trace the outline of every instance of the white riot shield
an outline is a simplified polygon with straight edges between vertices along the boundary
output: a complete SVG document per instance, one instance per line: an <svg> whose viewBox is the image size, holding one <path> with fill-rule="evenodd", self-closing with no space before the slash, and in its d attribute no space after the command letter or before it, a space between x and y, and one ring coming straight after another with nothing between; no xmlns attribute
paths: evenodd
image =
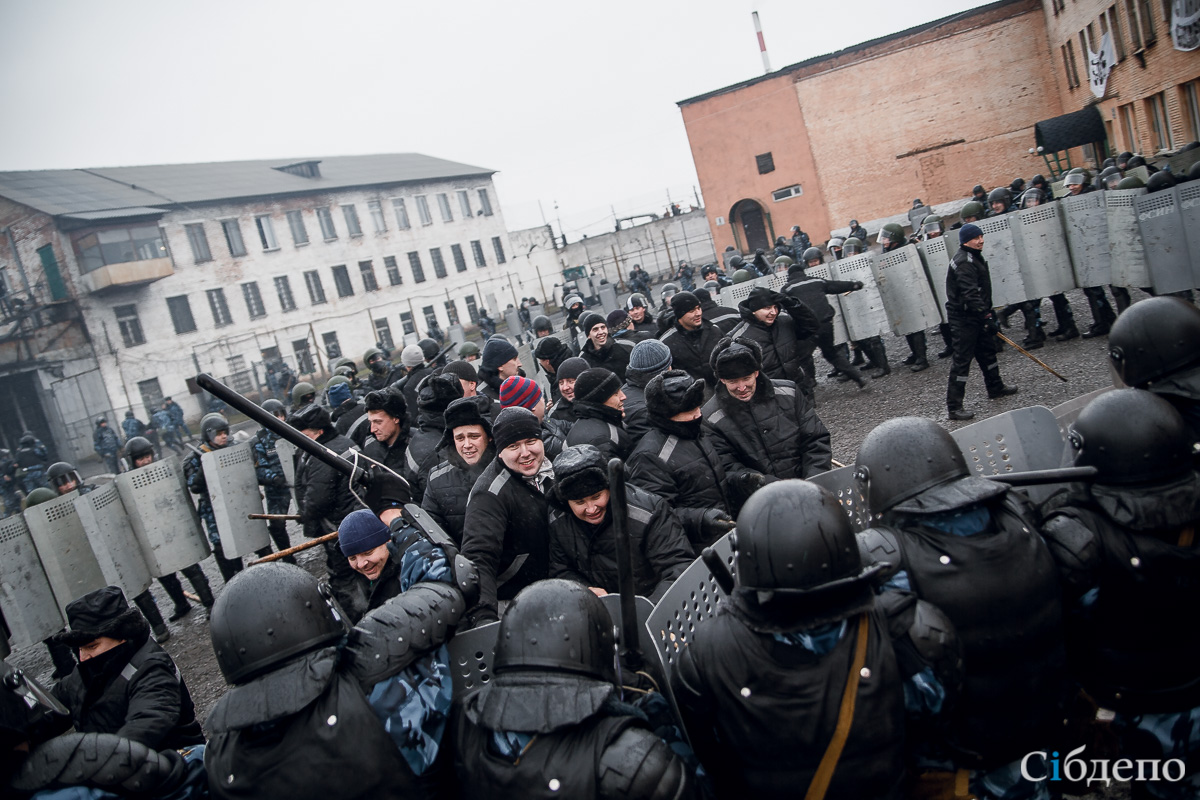
<svg viewBox="0 0 1200 800"><path fill-rule="evenodd" d="M1103 192L1093 192L1065 198L1060 202L1064 212L1065 228L1077 285L1084 287L1104 286L1112 283L1112 263L1109 245L1107 219Z"/></svg>
<svg viewBox="0 0 1200 800"><path fill-rule="evenodd" d="M874 275L873 261L877 257L872 252L832 262L830 266L837 280L863 282L863 289L839 296L838 300L850 339L856 341L880 335L889 331L890 327L887 316Z"/></svg>
<svg viewBox="0 0 1200 800"><path fill-rule="evenodd" d="M736 309L741 301L745 299L753 289L760 286L768 288L774 291L781 291L786 282L786 273L775 273L768 276L764 276L725 287L721 290L720 305Z"/></svg>
<svg viewBox="0 0 1200 800"><path fill-rule="evenodd" d="M0 521L0 608L10 632L9 642L15 650L38 643L63 628L65 621L58 602L43 567L29 529L23 516L14 515Z"/></svg>
<svg viewBox="0 0 1200 800"><path fill-rule="evenodd" d="M266 521L260 519L249 520L247 514L264 514L262 498L259 492L250 443L246 442L203 454L201 460L224 555L228 558L235 558L252 553L270 544Z"/></svg>
<svg viewBox="0 0 1200 800"><path fill-rule="evenodd" d="M600 307L607 313L620 307L617 301L617 294L615 285L610 283L604 283L599 286L598 295Z"/></svg>
<svg viewBox="0 0 1200 800"><path fill-rule="evenodd" d="M915 245L908 245L886 253L877 255L874 261L874 273L881 298L893 333L901 335L923 331L941 322L938 306Z"/></svg>
<svg viewBox="0 0 1200 800"><path fill-rule="evenodd" d="M1124 287L1146 287L1151 286L1140 231L1138 227L1134 205L1138 197L1146 194L1145 188L1124 190L1111 190L1103 192L1105 203L1111 261L1112 285Z"/></svg>
<svg viewBox="0 0 1200 800"><path fill-rule="evenodd" d="M452 353L456 355L458 350L466 341L465 330L461 324L455 324L448 327L446 333L446 337L448 342L454 345Z"/></svg>
<svg viewBox="0 0 1200 800"><path fill-rule="evenodd" d="M279 458L283 472L294 497L295 495L295 472L298 449L295 445L288 441L283 439L277 439L275 446L276 452Z"/></svg>
<svg viewBox="0 0 1200 800"><path fill-rule="evenodd" d="M871 526L871 517L866 498L862 493L861 488L854 476L855 468L850 465L819 474L806 480L831 491L835 495L845 511L855 533L860 532Z"/></svg>
<svg viewBox="0 0 1200 800"><path fill-rule="evenodd" d="M1061 465L1065 441L1057 419L1049 408L1041 405L1009 411L955 430L951 434L961 449L972 474L982 477L1018 472L1054 469ZM1035 502L1040 502L1050 496L1057 488L1053 485L1026 487L1025 492Z"/></svg>
<svg viewBox="0 0 1200 800"><path fill-rule="evenodd" d="M715 614L717 608L726 598L702 559L698 558L672 585L658 602L646 623L653 644L660 657L664 673L668 683L683 645L690 641L698 623ZM735 573L735 562L731 541L732 534L727 534L711 546L728 565L731 573Z"/></svg>
<svg viewBox="0 0 1200 800"><path fill-rule="evenodd" d="M1097 397L1116 388L1110 386L1079 396L1056 406L1051 409L1065 437L1070 427L1079 416L1084 407Z"/></svg>
<svg viewBox="0 0 1200 800"><path fill-rule="evenodd" d="M1151 285L1158 294L1182 291L1196 287L1188 244L1182 225L1178 187L1137 197L1134 206L1142 239Z"/></svg>
<svg viewBox="0 0 1200 800"><path fill-rule="evenodd" d="M130 526L140 546L152 577L163 577L200 561L210 554L210 546L187 490L182 468L177 458L168 458L116 476L115 484L123 502Z"/></svg>
<svg viewBox="0 0 1200 800"><path fill-rule="evenodd" d="M994 307L1000 307L1023 302L1031 297L1026 292L1022 277L1009 220L1010 214L980 220L976 224L984 234L984 242L983 255L989 267Z"/></svg>
<svg viewBox="0 0 1200 800"><path fill-rule="evenodd" d="M1044 298L1076 287L1074 274L1062 220L1062 213L1058 203L1048 203L1014 212L1008 215L1013 236L1014 246L1025 290L1029 298Z"/></svg>
<svg viewBox="0 0 1200 800"><path fill-rule="evenodd" d="M834 311L834 316L832 323L835 344L842 344L850 341L848 333L841 309L836 296L828 297L830 304ZM815 267L807 267L804 272L807 275L825 280L833 280L833 274L828 264L822 264Z"/></svg>
<svg viewBox="0 0 1200 800"><path fill-rule="evenodd" d="M1191 181L1177 187L1182 225L1190 254L1192 255L1193 287L1200 287L1200 181Z"/></svg>
<svg viewBox="0 0 1200 800"><path fill-rule="evenodd" d="M507 326L511 335L515 341L519 341L519 337L523 334L523 327L521 323L519 314L517 308L510 308L505 310L504 315Z"/></svg>
<svg viewBox="0 0 1200 800"><path fill-rule="evenodd" d="M947 321L946 302L946 278L951 258L947 245L949 240L945 235L925 240L917 245L927 276L937 301L939 319L942 323Z"/></svg>
<svg viewBox="0 0 1200 800"><path fill-rule="evenodd" d="M138 540L131 527L117 485L109 483L75 499L74 505L94 554L107 584L119 586L128 598L136 597L150 587L151 575Z"/></svg>
<svg viewBox="0 0 1200 800"><path fill-rule="evenodd" d="M60 608L64 609L72 601L90 592L108 585L74 506L78 493L73 492L25 510L25 519L47 577Z"/></svg>

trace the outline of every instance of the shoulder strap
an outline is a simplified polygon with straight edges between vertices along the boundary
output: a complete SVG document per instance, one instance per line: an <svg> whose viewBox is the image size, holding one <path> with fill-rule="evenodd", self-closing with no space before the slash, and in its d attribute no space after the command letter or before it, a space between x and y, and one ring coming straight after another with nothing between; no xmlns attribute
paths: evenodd
<svg viewBox="0 0 1200 800"><path fill-rule="evenodd" d="M848 678L841 701L837 723L834 734L820 762L817 770L805 796L805 800L822 800L825 796L848 737L853 718L861 671L865 665L869 624L868 615L864 613L859 618L854 652Z"/></svg>

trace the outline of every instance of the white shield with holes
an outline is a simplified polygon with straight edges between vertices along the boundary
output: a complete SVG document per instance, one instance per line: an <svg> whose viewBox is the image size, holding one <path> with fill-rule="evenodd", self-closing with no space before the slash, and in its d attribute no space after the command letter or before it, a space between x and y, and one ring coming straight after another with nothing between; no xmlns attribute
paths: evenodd
<svg viewBox="0 0 1200 800"><path fill-rule="evenodd" d="M211 553L209 544L189 495L179 459L171 457L116 476L115 484L121 496L133 532L136 536L152 576L162 577L203 560Z"/></svg>
<svg viewBox="0 0 1200 800"><path fill-rule="evenodd" d="M261 495L259 491L250 443L247 442L204 453L201 460L224 555L228 558L235 558L252 553L270 544L266 520L248 518L248 514L264 514Z"/></svg>
<svg viewBox="0 0 1200 800"><path fill-rule="evenodd" d="M40 642L61 629L65 623L61 609L44 569L25 519L19 514L0 520L0 609L10 633L9 642L13 649L20 649Z"/></svg>
<svg viewBox="0 0 1200 800"><path fill-rule="evenodd" d="M25 518L48 580L60 607L64 609L72 601L90 592L108 585L74 505L79 492L72 492L55 499L25 510Z"/></svg>
<svg viewBox="0 0 1200 800"><path fill-rule="evenodd" d="M108 483L75 499L74 506L107 584L120 587L128 599L139 595L150 586L151 575L138 540L133 531L116 484Z"/></svg>

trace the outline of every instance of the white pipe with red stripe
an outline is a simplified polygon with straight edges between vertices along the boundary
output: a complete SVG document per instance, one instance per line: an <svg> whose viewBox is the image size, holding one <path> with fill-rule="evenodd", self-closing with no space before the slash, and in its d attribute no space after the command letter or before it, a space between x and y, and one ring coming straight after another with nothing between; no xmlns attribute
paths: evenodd
<svg viewBox="0 0 1200 800"><path fill-rule="evenodd" d="M764 74L772 72L758 13L757 11L753 11L752 16L764 67Z"/></svg>

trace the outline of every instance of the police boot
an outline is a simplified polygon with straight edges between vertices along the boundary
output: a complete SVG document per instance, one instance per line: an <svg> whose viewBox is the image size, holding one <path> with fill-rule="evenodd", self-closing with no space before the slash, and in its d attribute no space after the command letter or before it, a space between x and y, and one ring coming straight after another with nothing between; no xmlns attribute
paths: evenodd
<svg viewBox="0 0 1200 800"><path fill-rule="evenodd" d="M240 558L231 559L225 557L221 552L215 552L214 555L219 570L225 583L227 583L244 568Z"/></svg>
<svg viewBox="0 0 1200 800"><path fill-rule="evenodd" d="M858 345L853 347L854 357L850 365L855 367L864 365L864 353L865 347Z"/></svg>
<svg viewBox="0 0 1200 800"><path fill-rule="evenodd" d="M949 378L947 393L947 406L949 419L961 421L972 419L974 416L973 412L965 411L962 406L965 395L966 382L952 373Z"/></svg>
<svg viewBox="0 0 1200 800"><path fill-rule="evenodd" d="M211 609L215 601L207 577L204 573L199 564L195 564L183 569L182 572L192 586L195 593L203 606L207 609Z"/></svg>
<svg viewBox="0 0 1200 800"><path fill-rule="evenodd" d="M878 371L871 374L872 379L877 379L891 374L891 370L887 358L885 345L878 336L870 343L872 367Z"/></svg>
<svg viewBox="0 0 1200 800"><path fill-rule="evenodd" d="M943 359L953 355L953 346L950 326L946 323L940 323L938 328L944 344L944 349L937 354L937 359Z"/></svg>
<svg viewBox="0 0 1200 800"><path fill-rule="evenodd" d="M1131 304L1131 295L1126 287L1110 286L1116 305L1116 312L1118 315L1126 310Z"/></svg>
<svg viewBox="0 0 1200 800"><path fill-rule="evenodd" d="M988 388L988 395L989 399L998 399L1002 397L1011 396L1017 394L1019 390L1017 386L1006 385L1002 383L997 388Z"/></svg>
<svg viewBox="0 0 1200 800"><path fill-rule="evenodd" d="M1079 337L1080 333L1077 329L1072 310L1064 295L1059 294L1052 297L1051 300L1055 311L1058 328L1050 334L1059 342L1064 342Z"/></svg>
<svg viewBox="0 0 1200 800"><path fill-rule="evenodd" d="M906 337L909 345L913 352L913 361L910 366L910 370L915 373L929 368L929 364L927 360L927 343L925 331L921 331L913 334L910 334Z"/></svg>
<svg viewBox="0 0 1200 800"><path fill-rule="evenodd" d="M163 619L152 594L147 590L135 597L134 602L149 623L155 641L160 644L170 639L171 635Z"/></svg>
<svg viewBox="0 0 1200 800"><path fill-rule="evenodd" d="M187 615L193 608L188 601L178 577L174 573L157 578L159 583L175 606L167 620L172 622Z"/></svg>
<svg viewBox="0 0 1200 800"><path fill-rule="evenodd" d="M1023 342L1025 349L1037 349L1043 347L1046 337L1040 314L1040 301L1035 305L1030 301L1023 310L1025 317L1027 335Z"/></svg>
<svg viewBox="0 0 1200 800"><path fill-rule="evenodd" d="M278 551L283 551L291 548L291 544L286 529L282 521L272 521L268 526L268 531ZM287 556L277 560L293 564L297 563L294 556ZM275 526L271 523L280 523Z"/></svg>

